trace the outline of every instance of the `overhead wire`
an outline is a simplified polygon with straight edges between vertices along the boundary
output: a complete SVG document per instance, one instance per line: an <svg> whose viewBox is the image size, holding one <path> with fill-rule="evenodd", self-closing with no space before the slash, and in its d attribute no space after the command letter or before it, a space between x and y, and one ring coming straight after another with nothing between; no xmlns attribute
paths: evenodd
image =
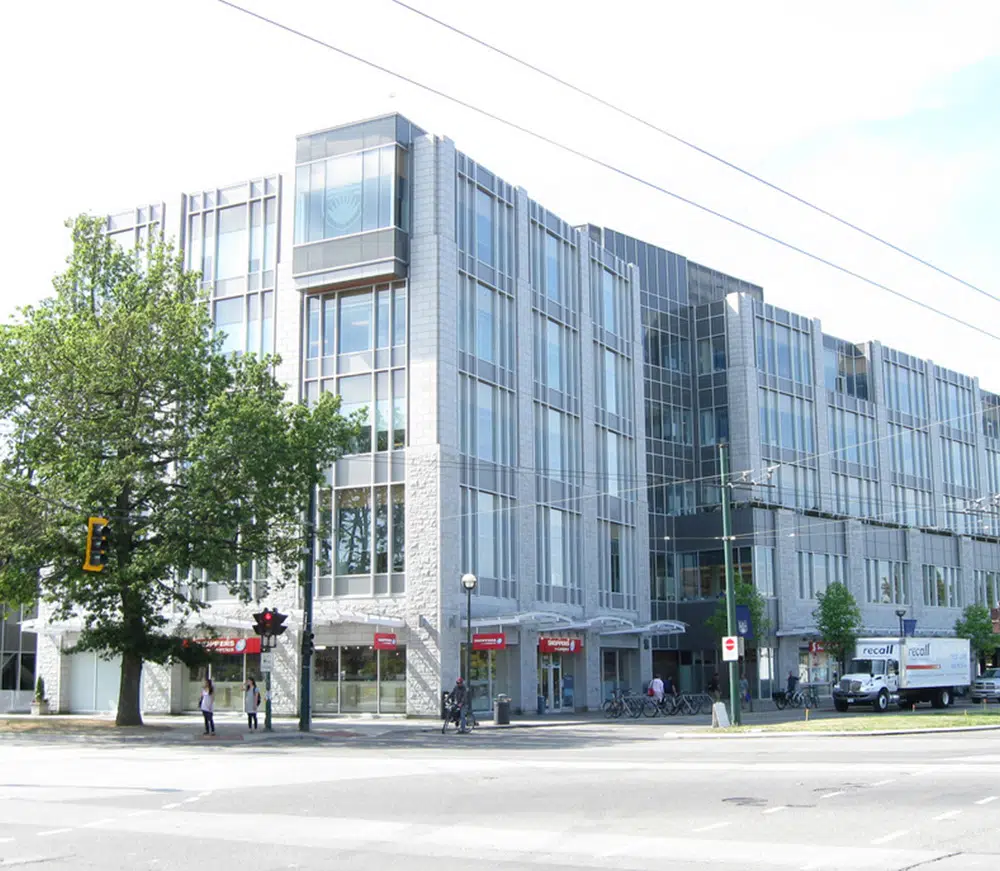
<svg viewBox="0 0 1000 871"><path fill-rule="evenodd" d="M1000 335L913 297L851 269L678 193L595 156L428 84L272 18L228 0L217 0L219 3L276 28L411 85L556 148L722 220L841 273L990 338L1000 341Z"/></svg>
<svg viewBox="0 0 1000 871"><path fill-rule="evenodd" d="M402 0L389 0L394 4L413 13L529 70L542 76L620 115L678 143L872 240L996 302L1000 302L999 297L889 240L852 222L813 202L710 150L608 100L545 69Z"/></svg>

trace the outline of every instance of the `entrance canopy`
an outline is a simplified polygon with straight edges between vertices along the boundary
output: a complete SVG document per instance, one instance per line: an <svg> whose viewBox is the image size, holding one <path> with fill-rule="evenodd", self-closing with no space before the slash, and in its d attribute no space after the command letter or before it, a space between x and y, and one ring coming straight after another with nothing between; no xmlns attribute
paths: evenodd
<svg viewBox="0 0 1000 871"><path fill-rule="evenodd" d="M661 620L646 624L624 628L613 629L600 633L604 635L624 635L628 634L643 635L665 635L682 634L686 632L687 624L679 621Z"/></svg>
<svg viewBox="0 0 1000 871"><path fill-rule="evenodd" d="M391 628L402 628L406 625L403 619L382 615L376 615L345 611L340 611L329 613L318 609L313 615L313 629L327 625L331 626L339 624L357 624L370 625Z"/></svg>

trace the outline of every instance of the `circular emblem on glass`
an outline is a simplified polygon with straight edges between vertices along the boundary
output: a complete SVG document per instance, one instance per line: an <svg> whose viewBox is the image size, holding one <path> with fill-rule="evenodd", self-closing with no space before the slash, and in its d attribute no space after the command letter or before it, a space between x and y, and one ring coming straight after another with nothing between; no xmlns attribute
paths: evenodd
<svg viewBox="0 0 1000 871"><path fill-rule="evenodd" d="M237 640L235 645L235 649L237 653L241 653L245 651L247 645L246 640L241 638Z"/></svg>
<svg viewBox="0 0 1000 871"><path fill-rule="evenodd" d="M360 230L362 203L360 192L346 191L326 197L326 219L328 230L332 228L334 235L348 234Z"/></svg>

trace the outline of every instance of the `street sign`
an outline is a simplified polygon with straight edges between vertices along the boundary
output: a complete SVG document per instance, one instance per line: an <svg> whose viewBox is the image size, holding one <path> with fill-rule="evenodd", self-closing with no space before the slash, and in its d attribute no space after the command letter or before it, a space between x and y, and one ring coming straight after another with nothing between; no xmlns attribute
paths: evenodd
<svg viewBox="0 0 1000 871"><path fill-rule="evenodd" d="M274 652L262 652L260 655L260 668L262 673L270 673L273 669L273 664Z"/></svg>
<svg viewBox="0 0 1000 871"><path fill-rule="evenodd" d="M395 650L397 647L397 636L392 633L375 633L373 647L377 650Z"/></svg>
<svg viewBox="0 0 1000 871"><path fill-rule="evenodd" d="M738 636L725 636L722 640L722 657L723 661L738 661L739 655L739 651Z"/></svg>
<svg viewBox="0 0 1000 871"><path fill-rule="evenodd" d="M502 650L506 649L506 637L504 633L479 633L472 636L472 646L473 650Z"/></svg>

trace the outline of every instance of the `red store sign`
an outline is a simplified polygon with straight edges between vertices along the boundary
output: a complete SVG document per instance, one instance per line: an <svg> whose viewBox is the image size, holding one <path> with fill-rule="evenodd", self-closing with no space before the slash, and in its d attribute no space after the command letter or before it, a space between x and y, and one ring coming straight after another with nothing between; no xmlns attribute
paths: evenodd
<svg viewBox="0 0 1000 871"><path fill-rule="evenodd" d="M576 653L583 651L583 640L578 638L539 637L539 651L543 653Z"/></svg>
<svg viewBox="0 0 1000 871"><path fill-rule="evenodd" d="M473 650L502 650L506 649L506 637L504 633L481 633L472 635L472 646Z"/></svg>
<svg viewBox="0 0 1000 871"><path fill-rule="evenodd" d="M215 653L230 655L257 654L261 652L261 640L259 636L250 638L218 638L194 639L193 642Z"/></svg>
<svg viewBox="0 0 1000 871"><path fill-rule="evenodd" d="M810 652L815 654L818 653L822 653L826 652L825 642L818 641L816 642L809 642L809 648Z"/></svg>
<svg viewBox="0 0 1000 871"><path fill-rule="evenodd" d="M375 633L373 647L377 650L395 650L397 647L397 636L392 633Z"/></svg>

